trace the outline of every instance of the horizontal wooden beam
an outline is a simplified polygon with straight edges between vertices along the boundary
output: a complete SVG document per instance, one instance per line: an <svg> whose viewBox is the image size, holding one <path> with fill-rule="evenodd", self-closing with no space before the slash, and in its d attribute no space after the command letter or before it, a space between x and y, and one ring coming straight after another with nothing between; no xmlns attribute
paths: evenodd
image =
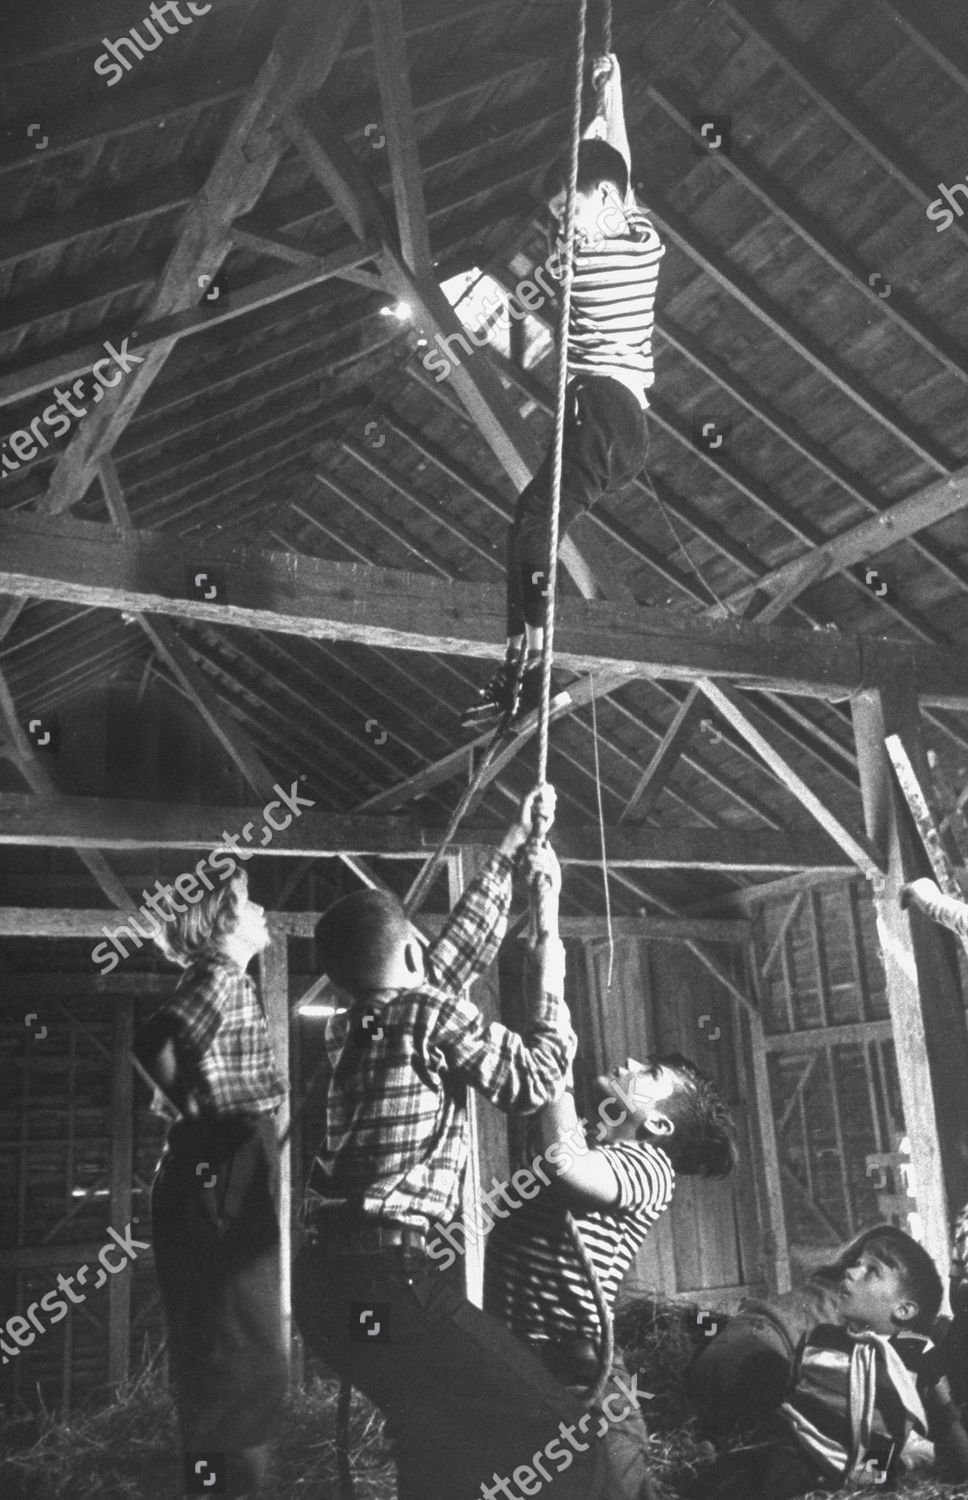
<svg viewBox="0 0 968 1500"><path fill-rule="evenodd" d="M116 926L125 920L125 913L115 908L108 909L0 907L0 937L71 938L94 938L101 935L104 925ZM266 921L272 936L312 937L320 913L314 912L266 911ZM71 980L76 976L47 976L51 994L55 996L64 977ZM83 976L84 983L94 987L101 976ZM138 989L144 976L138 975L132 977L132 988ZM709 925L729 928L746 924L728 922ZM119 981L115 979L114 988L118 987Z"/></svg>
<svg viewBox="0 0 968 1500"><path fill-rule="evenodd" d="M318 639L344 640L383 648L495 658L502 655L506 639L504 590L391 570L155 532L122 535L107 525L26 513L0 517L0 593L56 600L84 607L159 614ZM629 675L692 681L708 676L762 689L834 699L848 696L874 683L889 681L902 662L911 668L922 702L955 709L968 709L968 675L954 654L897 641L692 618L660 609L635 609L603 601L561 600L556 643L557 665L576 672L628 670ZM226 602L191 597L190 579L208 566L224 572Z"/></svg>
<svg viewBox="0 0 968 1500"><path fill-rule="evenodd" d="M801 1052L815 1050L829 1046L893 1040L893 1024L888 1018L861 1022L813 1028L790 1033L764 1034L763 1041L764 1050L776 1052Z"/></svg>
<svg viewBox="0 0 968 1500"><path fill-rule="evenodd" d="M209 851L235 833L241 855L335 857L344 853L421 860L437 845L444 831L443 825L423 825L408 819L304 811L285 829L260 842L267 825L261 807L221 807L77 797L36 798L20 794L0 794L0 844L126 850L163 849ZM688 828L605 828L609 865L649 869L676 868L790 870L808 868L850 869L834 845L824 834L801 836L785 832ZM598 865L601 860L601 838L597 823L556 827L554 841L559 856L565 864ZM493 846L503 837L505 827L465 825L453 851L466 844ZM105 919L123 920L124 913L105 911ZM186 860L186 874L195 866Z"/></svg>
<svg viewBox="0 0 968 1500"><path fill-rule="evenodd" d="M65 938L94 938L100 936L106 923L116 924L124 918L106 909L0 907L0 937ZM740 945L748 940L751 928L749 921L619 915L611 917L612 936L618 940L647 941L684 941L695 940ZM171 988L168 977L140 973L112 975L57 975L26 974L5 976L5 985L12 994L26 986L33 993L48 992L53 999L63 994L141 991L148 980L153 993L160 987ZM267 911L266 918L272 936L313 937L320 911ZM559 920L561 937L595 941L608 939L608 928L604 916L563 916ZM444 917L432 915L420 919L430 933L439 931Z"/></svg>
<svg viewBox="0 0 968 1500"><path fill-rule="evenodd" d="M742 920L723 920L654 916L612 916L610 925L613 937L617 940L646 941L700 941L742 945L749 941L752 923ZM558 920L561 937L604 942L608 937L608 924L603 916L563 916Z"/></svg>

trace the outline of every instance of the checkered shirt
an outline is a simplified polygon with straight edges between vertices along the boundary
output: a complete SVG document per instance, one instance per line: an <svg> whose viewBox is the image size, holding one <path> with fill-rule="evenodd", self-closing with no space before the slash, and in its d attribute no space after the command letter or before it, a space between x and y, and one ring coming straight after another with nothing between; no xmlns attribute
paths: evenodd
<svg viewBox="0 0 968 1500"><path fill-rule="evenodd" d="M203 1116L273 1113L286 1099L287 1087L275 1061L264 1011L251 978L236 965L222 957L197 961L186 970L173 996L158 1012L170 1023L180 1072L199 1105ZM160 1112L170 1116L171 1110L164 1106Z"/></svg>
<svg viewBox="0 0 968 1500"><path fill-rule="evenodd" d="M470 883L425 957L428 980L418 988L399 992L380 1008L358 1004L327 1022L325 1041L329 1064L324 1074L325 1132L311 1169L303 1209L305 1227L318 1230L325 1244L325 1216L336 1208L422 1228L455 1217L468 1148L467 1087L474 1087L502 1111L532 1113L558 1094L570 1054L571 1029L562 999L546 994L523 1035L486 1019L461 990L490 964L501 942L510 904L513 861L495 850L477 877Z"/></svg>

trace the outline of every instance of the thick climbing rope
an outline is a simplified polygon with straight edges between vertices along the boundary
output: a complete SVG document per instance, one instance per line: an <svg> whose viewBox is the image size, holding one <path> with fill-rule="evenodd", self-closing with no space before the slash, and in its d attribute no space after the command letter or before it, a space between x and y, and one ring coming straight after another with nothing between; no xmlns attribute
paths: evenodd
<svg viewBox="0 0 968 1500"><path fill-rule="evenodd" d="M541 687L538 730L538 784L545 784L547 777L558 548L560 541L561 480L568 371L568 335L574 267L575 214L585 54L587 0L580 0L572 115L564 249L560 303L556 403L552 479L552 499L548 541L546 602L541 667ZM565 1218L575 1252L591 1288L601 1326L598 1374L584 1401L589 1407L599 1404L611 1374L614 1340L611 1314L601 1283L573 1217L569 1212ZM411 918L417 912L435 878L446 849L508 729L508 714L490 739L476 772L460 799L439 846L428 859L407 896L405 906ZM350 1382L341 1381L337 1449L341 1459L348 1451ZM611 52L611 2L605 0L602 32L604 53ZM344 1496L352 1500L353 1482L348 1463L341 1462L341 1485ZM544 837L536 820L534 837Z"/></svg>
<svg viewBox="0 0 968 1500"><path fill-rule="evenodd" d="M561 486L568 372L569 330L574 263L575 220L584 68L587 0L580 0L573 97L567 191L559 315L555 420L546 581L545 617L541 665L541 690L538 732L538 784L545 784L547 777L551 685L557 588L557 559L560 540Z"/></svg>

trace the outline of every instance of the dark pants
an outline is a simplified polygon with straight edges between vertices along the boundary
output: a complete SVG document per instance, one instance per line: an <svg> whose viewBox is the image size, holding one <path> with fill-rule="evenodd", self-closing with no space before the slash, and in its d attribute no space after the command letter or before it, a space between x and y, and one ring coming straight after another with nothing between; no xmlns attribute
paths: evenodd
<svg viewBox="0 0 968 1500"><path fill-rule="evenodd" d="M229 1478L227 1493L241 1492L251 1481L250 1461L242 1455L264 1444L274 1433L288 1385L288 1359L281 1322L281 1252L278 1216L278 1153L273 1119L267 1115L210 1122L179 1121L172 1130L152 1188L153 1245L156 1270L164 1306L181 1439L186 1454L204 1452L224 1455Z"/></svg>
<svg viewBox="0 0 968 1500"><path fill-rule="evenodd" d="M579 1495L579 1500L656 1500L657 1492L651 1477L648 1433L637 1400L629 1396L632 1383L620 1351L615 1350L610 1376L596 1410L601 1416L589 1430L602 1438L597 1445L595 1474L591 1490ZM548 1343L532 1346L546 1368L581 1400L598 1378L598 1358L592 1350L581 1357Z"/></svg>
<svg viewBox="0 0 968 1500"><path fill-rule="evenodd" d="M722 1437L733 1428L749 1429L759 1424L777 1410L789 1390L795 1351L780 1322L762 1315L740 1312L706 1345L700 1347L686 1373L686 1391L696 1408L704 1429L713 1437Z"/></svg>
<svg viewBox="0 0 968 1500"><path fill-rule="evenodd" d="M550 1480L541 1492L556 1497L567 1493L553 1481L561 1466L590 1476L595 1452L575 1452L559 1435L559 1423L577 1424L584 1414L581 1405L507 1329L471 1304L423 1255L392 1249L378 1253L329 1257L317 1246L305 1244L295 1260L293 1278L294 1314L309 1349L366 1394L384 1413L398 1469L398 1500L480 1500L481 1486L507 1477L555 1440L564 1457L547 1465ZM579 1493L592 1494L590 1483L579 1482Z"/></svg>
<svg viewBox="0 0 968 1500"><path fill-rule="evenodd" d="M578 516L591 508L602 495L629 483L644 466L648 451L648 432L644 410L627 386L607 376L578 376L568 384L562 458L560 533L561 540ZM552 503L553 447L547 454L535 476L519 496L515 516L508 535L508 637L521 636L525 623L539 627L544 621L549 524Z"/></svg>
<svg viewBox="0 0 968 1500"><path fill-rule="evenodd" d="M735 1450L720 1457L697 1483L692 1493L697 1500L750 1500L791 1500L815 1490L824 1490L830 1487L820 1472L794 1444L779 1440Z"/></svg>

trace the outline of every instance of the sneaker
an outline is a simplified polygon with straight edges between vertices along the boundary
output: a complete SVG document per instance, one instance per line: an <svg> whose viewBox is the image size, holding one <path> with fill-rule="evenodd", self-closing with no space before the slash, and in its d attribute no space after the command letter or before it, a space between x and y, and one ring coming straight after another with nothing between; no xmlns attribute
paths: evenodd
<svg viewBox="0 0 968 1500"><path fill-rule="evenodd" d="M487 685L479 690L475 699L461 715L461 727L465 729L485 728L497 722L513 709L520 672L520 657L509 655Z"/></svg>
<svg viewBox="0 0 968 1500"><path fill-rule="evenodd" d="M530 714L538 710L541 701L542 671L541 654L529 652L517 680L517 689L508 727L513 730L520 728L523 721Z"/></svg>

